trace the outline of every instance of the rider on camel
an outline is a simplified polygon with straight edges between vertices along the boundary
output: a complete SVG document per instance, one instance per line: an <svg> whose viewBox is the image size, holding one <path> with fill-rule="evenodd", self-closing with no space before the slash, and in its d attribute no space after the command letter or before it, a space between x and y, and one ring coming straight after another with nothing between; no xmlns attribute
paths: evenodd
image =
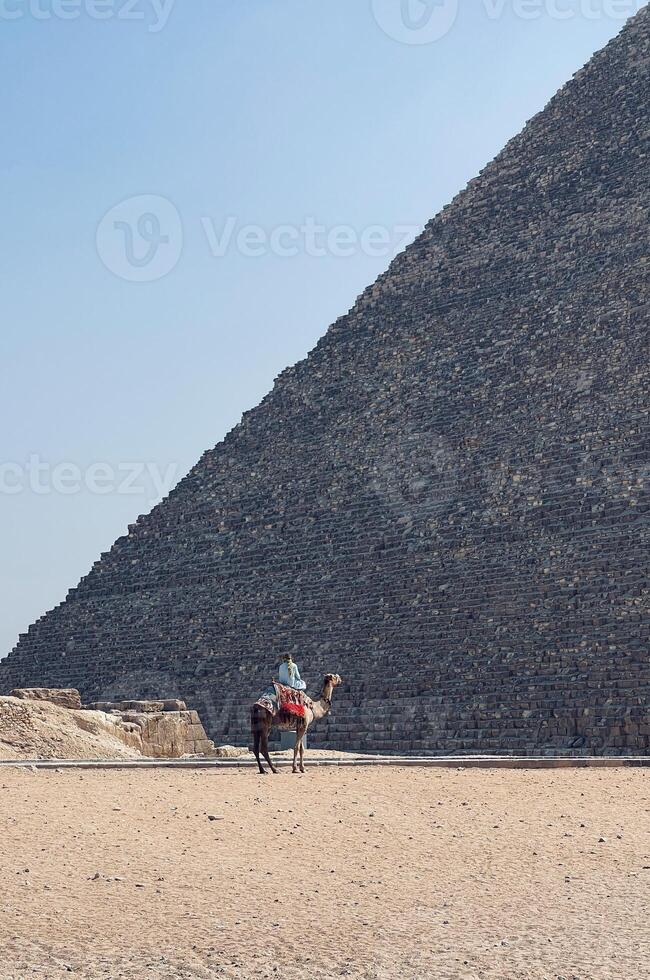
<svg viewBox="0 0 650 980"><path fill-rule="evenodd" d="M302 691L306 690L306 683L301 679L298 667L294 662L291 653L283 654L279 670L279 677L280 683L293 689Z"/></svg>

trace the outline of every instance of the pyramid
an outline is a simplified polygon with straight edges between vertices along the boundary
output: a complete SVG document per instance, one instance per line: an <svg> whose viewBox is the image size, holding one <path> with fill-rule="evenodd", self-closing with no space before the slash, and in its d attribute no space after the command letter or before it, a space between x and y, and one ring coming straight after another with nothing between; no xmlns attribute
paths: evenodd
<svg viewBox="0 0 650 980"><path fill-rule="evenodd" d="M280 374L271 392L149 515L139 518L59 606L32 625L0 668L0 691L17 686L77 686L87 701L123 697L181 697L200 712L212 739L239 742L247 738L247 707L273 675L280 653L291 650L312 687L328 669L345 677L332 714L315 735L315 744L380 752L646 754L650 749L650 578L648 288L650 13L647 6L538 114L329 330L306 359Z"/></svg>

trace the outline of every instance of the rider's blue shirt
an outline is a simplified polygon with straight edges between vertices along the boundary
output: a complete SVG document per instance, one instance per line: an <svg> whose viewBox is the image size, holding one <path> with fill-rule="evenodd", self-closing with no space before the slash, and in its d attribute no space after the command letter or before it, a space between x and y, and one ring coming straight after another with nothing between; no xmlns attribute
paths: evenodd
<svg viewBox="0 0 650 980"><path fill-rule="evenodd" d="M287 662L282 662L279 668L279 681L283 684L297 690L306 690L306 683L301 679L298 667L295 663L288 664Z"/></svg>

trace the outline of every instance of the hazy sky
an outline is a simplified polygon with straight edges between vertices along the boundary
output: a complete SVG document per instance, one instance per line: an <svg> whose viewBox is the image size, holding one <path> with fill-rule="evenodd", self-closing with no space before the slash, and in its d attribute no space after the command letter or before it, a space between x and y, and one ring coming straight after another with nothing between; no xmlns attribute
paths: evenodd
<svg viewBox="0 0 650 980"><path fill-rule="evenodd" d="M625 17L644 4L636 0L252 0L0 0L2 221L0 225L0 260L3 273L0 395L3 423L0 451L0 656L6 654L29 623L59 601L126 527L161 496L265 394L282 368L304 356L327 327L388 264L393 253L454 195L597 49L620 30Z"/></svg>

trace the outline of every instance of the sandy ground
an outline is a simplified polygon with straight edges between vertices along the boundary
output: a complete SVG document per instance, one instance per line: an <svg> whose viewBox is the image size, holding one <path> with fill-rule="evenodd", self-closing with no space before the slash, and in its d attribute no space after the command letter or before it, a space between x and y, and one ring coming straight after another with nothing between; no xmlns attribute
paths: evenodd
<svg viewBox="0 0 650 980"><path fill-rule="evenodd" d="M313 769L304 776L260 776L252 771L38 772L10 768L0 771L0 977L4 980L31 978L259 978L405 978L560 978L641 980L650 977L650 774L640 769L528 771L401 769Z"/></svg>

